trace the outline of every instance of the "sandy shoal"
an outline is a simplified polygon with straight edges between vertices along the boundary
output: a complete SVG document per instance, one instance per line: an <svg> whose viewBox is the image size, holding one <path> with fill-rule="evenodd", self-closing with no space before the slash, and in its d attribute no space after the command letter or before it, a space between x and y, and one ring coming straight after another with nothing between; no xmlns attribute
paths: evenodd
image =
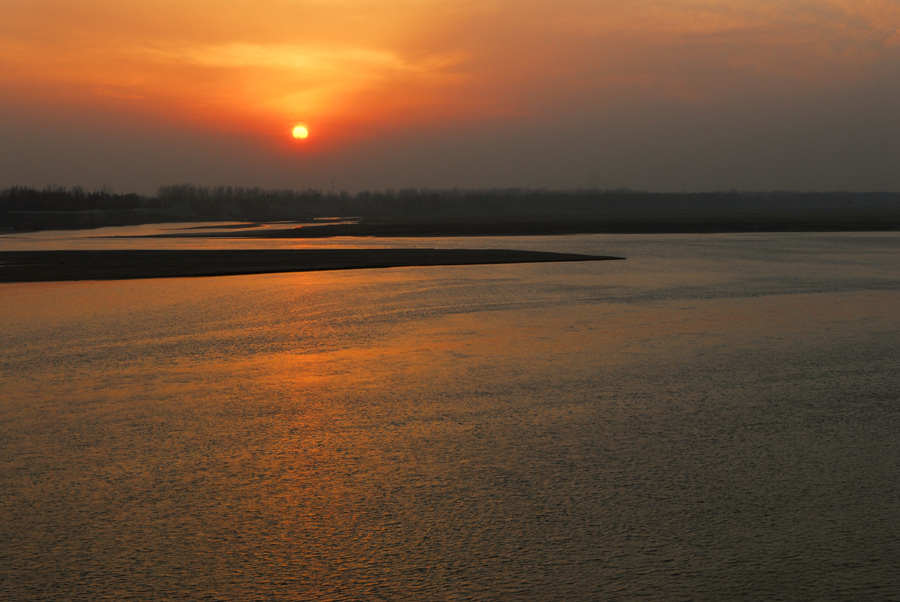
<svg viewBox="0 0 900 602"><path fill-rule="evenodd" d="M190 277L309 271L424 266L587 261L622 259L617 257L516 250L434 249L368 249L254 250L130 250L14 251L0 252L0 282L25 282Z"/></svg>

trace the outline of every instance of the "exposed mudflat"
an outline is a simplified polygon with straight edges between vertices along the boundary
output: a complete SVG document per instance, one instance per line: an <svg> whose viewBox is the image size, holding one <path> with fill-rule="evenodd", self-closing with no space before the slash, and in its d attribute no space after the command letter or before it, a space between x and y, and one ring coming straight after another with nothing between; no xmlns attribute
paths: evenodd
<svg viewBox="0 0 900 602"><path fill-rule="evenodd" d="M316 249L312 250L161 250L31 251L0 252L0 282L27 282L81 280L108 280L154 278L214 276L247 274L396 267L609 260L624 258L577 254L514 250L428 249Z"/></svg>

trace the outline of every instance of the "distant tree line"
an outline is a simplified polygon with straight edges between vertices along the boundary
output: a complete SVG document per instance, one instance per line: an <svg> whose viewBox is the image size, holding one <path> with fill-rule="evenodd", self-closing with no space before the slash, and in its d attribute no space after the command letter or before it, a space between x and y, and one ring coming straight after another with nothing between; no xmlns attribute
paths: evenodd
<svg viewBox="0 0 900 602"><path fill-rule="evenodd" d="M442 190L407 188L396 190L329 193L313 189L299 190L225 186L211 187L188 184L160 186L155 197L115 193L108 189L86 191L82 188L49 187L42 189L15 186L0 191L0 229L7 231L30 229L92 227L172 221L303 221L327 218L356 218L368 222L389 221L396 223L473 222L548 222L612 223L693 223L710 226L739 221L764 228L773 221L808 220L813 216L836 226L893 229L900 229L900 193L804 192L763 192L657 193L623 190L461 189Z"/></svg>
<svg viewBox="0 0 900 602"><path fill-rule="evenodd" d="M312 189L298 191L290 189L268 189L257 187L236 187L230 186L208 187L189 184L160 186L156 199L159 208L170 208L189 209L197 218L222 219L267 220L278 219L311 219L336 210L341 207L341 201L350 197L346 193L336 196Z"/></svg>
<svg viewBox="0 0 900 602"><path fill-rule="evenodd" d="M135 193L117 194L106 188L89 192L78 186L70 188L50 186L40 190L34 188L15 186L0 191L0 211L80 211L137 209L141 207L141 197Z"/></svg>
<svg viewBox="0 0 900 602"><path fill-rule="evenodd" d="M134 193L117 194L107 188L89 191L77 186L72 188L49 186L42 189L17 186L0 190L0 231L43 229L65 229L146 223L148 215L144 211L145 199Z"/></svg>
<svg viewBox="0 0 900 602"><path fill-rule="evenodd" d="M190 207L196 215L253 219L282 219L340 217L422 218L448 216L535 217L561 215L586 216L640 210L659 214L704 213L779 212L805 210L828 211L832 210L900 207L900 193L860 193L840 192L818 193L784 192L655 193L627 190L582 189L563 191L536 189L456 189L444 190L409 188L334 194L312 189L302 190L229 187L208 187L183 184L160 187L157 200L171 207Z"/></svg>

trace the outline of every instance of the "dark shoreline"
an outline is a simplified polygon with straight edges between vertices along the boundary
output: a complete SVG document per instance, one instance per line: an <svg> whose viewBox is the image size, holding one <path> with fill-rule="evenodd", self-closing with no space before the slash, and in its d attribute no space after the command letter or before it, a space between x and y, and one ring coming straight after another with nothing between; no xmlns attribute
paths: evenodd
<svg viewBox="0 0 900 602"><path fill-rule="evenodd" d="M734 219L711 218L686 220L675 218L666 219L658 217L641 219L571 220L538 219L523 221L460 221L452 222L410 221L368 221L356 223L322 224L281 228L251 229L235 228L226 232L188 231L140 236L135 236L141 238L206 238L313 239L339 237L406 238L532 236L547 236L581 234L701 234L724 233L809 232L893 231L900 229L900 220L856 215L820 217L816 219L763 216Z"/></svg>
<svg viewBox="0 0 900 602"><path fill-rule="evenodd" d="M808 192L774 191L654 192L590 189L562 190L528 189L409 189L336 194L313 190L278 190L227 186L213 187L183 184L160 187L157 197L145 197L51 187L41 190L18 186L0 191L0 232L90 228L172 222L327 222L351 219L359 222L354 233L333 235L392 236L384 230L429 230L428 236L507 235L569 233L663 233L900 230L900 192Z"/></svg>
<svg viewBox="0 0 900 602"><path fill-rule="evenodd" d="M283 250L182 250L14 251L0 252L0 283L194 277L333 270L403 267L589 261L625 259L620 257L514 250L432 249L343 249Z"/></svg>

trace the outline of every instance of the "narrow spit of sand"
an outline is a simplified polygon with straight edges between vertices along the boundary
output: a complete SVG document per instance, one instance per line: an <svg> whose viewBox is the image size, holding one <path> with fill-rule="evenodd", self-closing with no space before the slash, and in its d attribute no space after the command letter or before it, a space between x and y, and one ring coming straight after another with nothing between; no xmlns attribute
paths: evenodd
<svg viewBox="0 0 900 602"><path fill-rule="evenodd" d="M318 249L314 250L176 250L20 251L0 252L0 283L29 282L219 276L247 274L400 267L585 261L624 259L619 257L515 250L390 249Z"/></svg>

